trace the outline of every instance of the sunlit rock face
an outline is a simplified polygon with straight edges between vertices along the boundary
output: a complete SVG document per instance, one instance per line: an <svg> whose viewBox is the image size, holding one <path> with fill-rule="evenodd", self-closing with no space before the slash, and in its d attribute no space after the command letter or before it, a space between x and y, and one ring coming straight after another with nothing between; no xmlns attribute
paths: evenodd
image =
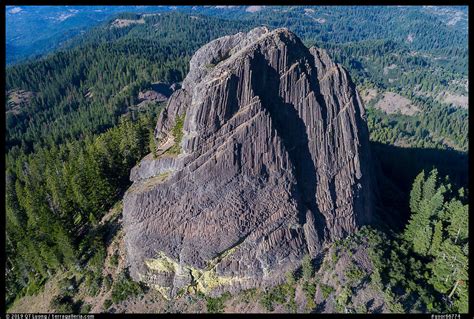
<svg viewBox="0 0 474 319"><path fill-rule="evenodd" d="M247 33L241 33L216 39L199 49L190 61L190 70L180 89L174 92L158 120L155 131L159 146L156 158L149 154L131 172L132 185L125 195L123 215L128 264L134 279L144 281L158 289L168 298L183 290L200 290L211 295L281 282L286 272L299 266L305 253L316 257L328 242L348 235L372 219L371 161L365 112L358 93L346 70L333 62L322 49L306 48L298 37L286 29L257 28Z"/></svg>

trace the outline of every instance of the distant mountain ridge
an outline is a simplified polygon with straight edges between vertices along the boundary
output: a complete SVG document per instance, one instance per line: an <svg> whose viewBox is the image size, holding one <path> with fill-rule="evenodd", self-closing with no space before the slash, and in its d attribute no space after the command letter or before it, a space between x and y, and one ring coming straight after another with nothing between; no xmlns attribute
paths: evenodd
<svg viewBox="0 0 474 319"><path fill-rule="evenodd" d="M306 28L299 30L291 30L299 33L304 39L307 31L324 34L335 30L335 22L341 22L346 25L364 29L371 25L376 26L377 31L368 30L362 39L353 38L346 41L353 41L373 38L372 33L378 38L380 33L387 38L393 37L401 41L408 37L415 48L422 46L430 38L420 29L422 25L429 29L436 27L440 33L448 33L451 46L464 37L463 43L467 43L467 7L347 7L356 15L346 15L343 7L303 6L292 7L264 6L105 6L6 6L6 35L7 51L6 58L7 64L16 63L28 58L47 53L61 46L63 42L111 18L117 14L127 12L142 13L179 12L190 14L200 14L227 19L242 19L254 24L268 23L270 27L292 27L281 23L295 24L295 21L305 21ZM344 34L347 30L337 29L338 33ZM387 24L386 17L390 19Z"/></svg>

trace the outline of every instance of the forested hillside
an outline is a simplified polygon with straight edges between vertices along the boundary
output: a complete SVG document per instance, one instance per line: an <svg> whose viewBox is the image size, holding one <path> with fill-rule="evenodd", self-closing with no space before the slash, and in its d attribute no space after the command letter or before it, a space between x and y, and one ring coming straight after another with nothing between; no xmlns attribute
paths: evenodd
<svg viewBox="0 0 474 319"><path fill-rule="evenodd" d="M187 16L170 14L162 16L145 16L146 24L129 26L121 28L110 28L110 22L91 31L91 33L77 41L79 45L50 55L40 60L7 68L6 90L10 95L6 102L7 129L6 144L7 150L16 145L21 146L27 151L31 151L34 145L53 145L91 133L97 133L117 124L117 118L136 102L137 92L154 82L160 81L170 83L181 81L187 71L189 58L198 47L212 39L225 34L234 33L246 27L241 23L202 17L191 18ZM11 95L19 90L31 92L33 96L30 100L18 105L11 103ZM153 27L160 24L160 28Z"/></svg>
<svg viewBox="0 0 474 319"><path fill-rule="evenodd" d="M423 170L415 179L411 189L409 204L411 213L410 219L404 231L390 239L386 238L379 241L372 257L378 270L381 282L389 294L393 295L400 307L399 312L459 312L464 313L468 311L468 214L467 195L463 188L458 189L453 188L447 176L439 176L435 169L428 173Z"/></svg>
<svg viewBox="0 0 474 319"><path fill-rule="evenodd" d="M134 25L118 29L110 29L110 21L94 30L77 45L66 50L52 54L40 60L7 68L6 91L11 93L20 91L33 92L31 97L14 106L6 100L7 130L6 140L7 240L7 251L9 258L7 264L7 305L20 295L33 293L57 270L84 268L95 271L89 281L99 280L104 246L102 234L98 233L97 223L120 197L129 184L129 172L139 159L150 151L149 144L159 108L155 103L140 111L130 108L137 104L138 92L157 82L171 83L181 81L187 70L190 57L198 47L218 36L236 32L246 27L239 23L204 17L192 18L188 16L171 14L162 16L149 16L141 29L135 30ZM96 41L105 35L109 35L108 41Z"/></svg>
<svg viewBox="0 0 474 319"><path fill-rule="evenodd" d="M467 81L468 67L467 28L466 24L448 25L449 20L442 20L443 15L435 15L429 10L419 7L314 7L289 7L257 11L251 18L272 27L287 27L296 33L308 44L325 48L334 59L348 68L360 91L375 90L376 95L366 107L372 108L385 92L392 92L406 98L421 111L412 116L386 116L381 112L371 112L371 140L406 146L467 150L467 100L468 92Z"/></svg>
<svg viewBox="0 0 474 319"><path fill-rule="evenodd" d="M68 40L87 31L92 27L97 25L106 20L112 15L122 12L145 11L148 8L142 6L76 6L17 6L5 6L6 22L6 43L7 47L6 56L6 64L22 63L27 59L33 59L56 49L62 45ZM161 8L153 7L149 7L148 9L154 11L159 11ZM167 11L164 7L161 11ZM35 29L35 33L30 31Z"/></svg>
<svg viewBox="0 0 474 319"><path fill-rule="evenodd" d="M63 47L72 49L48 58L41 64L32 63L11 69L7 74L7 89L24 89L33 95L30 108L23 108L11 103L7 105L7 119L8 127L7 148L35 138L43 139L40 127L24 124L28 114L34 114L38 123L54 118L53 136L49 137L50 143L66 137L55 128L70 124L66 118L57 121L58 110L48 110L49 115L36 114L42 103L48 104L56 87L66 90L73 103L66 103L55 98L53 104L61 104L62 114L76 108L82 112L74 116L85 118L84 111L94 113L94 120L70 133L76 136L78 131L86 131L116 123L111 115L126 108L131 102L112 94L112 87L124 89L123 97L144 85L137 80L159 76L172 83L182 77L191 54L203 41L225 33L221 26L225 20L211 22L204 16L195 16L196 12L228 18L226 24L234 26L230 30L241 30L262 24L272 27L287 27L299 35L305 42L326 48L334 58L348 68L362 92L372 92L376 96L366 103L368 107L375 106L387 91L407 99L421 111L413 116L391 117L392 127L376 124L385 121L383 113L373 112L373 140L412 146L451 148L465 151L467 147L467 111L459 107L467 108L467 32L462 21L450 25L445 13L422 8L358 7L286 7L263 8L255 12L248 12L239 8L224 9L179 7L179 11L195 14L185 23L176 23L179 16L162 13L147 13L143 18L146 23L135 23L122 27L113 27L113 20L141 21L138 13L125 13L109 19L106 24L95 28L85 35L68 40ZM114 98L106 114L97 114L97 107L78 107L95 101L82 101L94 93L101 104ZM61 70L50 82L34 77L47 72L51 65ZM98 81L97 71L108 64L102 79L114 78L118 81ZM30 74L34 80L27 85L20 74ZM119 58L109 59L124 47L128 47ZM73 49L80 44L88 48L80 52ZM179 26L170 33L170 24ZM154 61L150 64L143 68L145 61ZM161 44L159 49L154 48L157 41ZM389 137L387 131L398 132ZM426 123L414 127L411 123ZM423 29L417 21L424 21ZM185 52L176 51L185 46ZM193 36L189 35L188 30L193 30ZM124 83L133 83L126 88Z"/></svg>
<svg viewBox="0 0 474 319"><path fill-rule="evenodd" d="M373 279L394 302L394 309L405 311L463 312L467 310L467 221L468 77L467 19L455 12L432 8L352 7L293 7L289 6L253 9L180 7L174 12L121 13L76 37L65 37L61 49L40 58L6 68L6 134L5 147L6 169L6 303L9 308L23 296L37 294L55 274L68 273L79 281L72 286L81 286L91 298L106 288L116 292L113 302L119 303L128 297L117 293L119 287L131 295L141 293L141 288L132 284L125 272L116 283L102 274L110 241L109 230L100 220L118 202L130 184L129 173L138 160L151 152L155 141L151 136L162 105L156 102L137 108L139 93L159 82L170 84L182 81L188 70L189 59L200 46L219 36L248 30L254 26L287 27L309 44L325 48L331 56L349 70L365 102L374 157L380 182L377 209L387 219L382 222L384 232L372 237L377 248L372 256L377 268ZM69 299L57 299L55 307L74 312L87 312L87 307L72 307L74 292L65 292ZM207 310L222 310L224 299L207 298ZM315 293L315 278L305 281L307 294ZM387 109L402 100L406 111ZM294 293L296 283L291 280L288 289ZM396 266L390 270L385 260ZM397 226L388 230L390 222Z"/></svg>

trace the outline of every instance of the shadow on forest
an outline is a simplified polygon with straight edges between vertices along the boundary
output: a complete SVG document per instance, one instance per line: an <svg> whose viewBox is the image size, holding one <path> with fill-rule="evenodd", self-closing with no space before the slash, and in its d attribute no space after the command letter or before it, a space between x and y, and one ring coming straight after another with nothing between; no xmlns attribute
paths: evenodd
<svg viewBox="0 0 474 319"><path fill-rule="evenodd" d="M169 84L158 82L159 83L155 83L151 84L151 90L155 91L158 93L162 94L168 98L170 97L173 92L171 89Z"/></svg>
<svg viewBox="0 0 474 319"><path fill-rule="evenodd" d="M427 149L413 148L406 148L389 145L376 142L371 142L371 147L372 155L375 161L376 179L378 194L378 199L376 205L381 214L379 217L392 227L399 230L403 229L409 217L409 196L413 182L416 176L424 169L426 174L434 168L437 168L440 178L448 175L453 188L468 187L468 154L452 150Z"/></svg>
<svg viewBox="0 0 474 319"><path fill-rule="evenodd" d="M113 239L117 233L120 229L122 225L121 226L121 221L116 219L108 223L103 226L104 240L105 245L108 246L110 245Z"/></svg>

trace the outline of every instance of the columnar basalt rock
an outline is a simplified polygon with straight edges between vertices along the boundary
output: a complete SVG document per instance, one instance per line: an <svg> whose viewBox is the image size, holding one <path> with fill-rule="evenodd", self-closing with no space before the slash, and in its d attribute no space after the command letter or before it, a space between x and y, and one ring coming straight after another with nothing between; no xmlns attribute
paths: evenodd
<svg viewBox="0 0 474 319"><path fill-rule="evenodd" d="M251 31L217 39L198 50L190 61L190 70L180 90L174 92L159 119L154 134L159 141L158 158L148 156L132 170L131 177L134 183L124 197L124 227L128 261L133 278L150 283L170 298L183 289L198 290L211 294L273 284L283 280L285 272L299 266L304 253L316 257L327 243L352 233L361 225L372 222L371 164L365 112L358 93L346 70L333 62L322 49L305 47L297 36L285 29L258 28ZM182 128L176 123L184 117Z"/></svg>

